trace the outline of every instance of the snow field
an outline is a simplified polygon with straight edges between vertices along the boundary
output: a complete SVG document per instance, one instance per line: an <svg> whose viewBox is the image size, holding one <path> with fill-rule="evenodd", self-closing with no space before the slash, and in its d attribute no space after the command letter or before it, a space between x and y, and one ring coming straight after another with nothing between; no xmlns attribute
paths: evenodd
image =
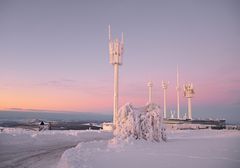
<svg viewBox="0 0 240 168"><path fill-rule="evenodd" d="M168 168L177 168L181 167L188 168L192 167L197 168L203 167L212 168L239 168L240 162L240 131L231 130L167 130L167 142L162 141L158 142L147 141L142 139L136 139L129 137L125 139L119 138L113 138L112 132L90 130L84 131L46 131L40 132L32 131L28 131L21 129L4 128L0 133L0 168L4 168L13 167L18 168L22 167L37 168L43 167L56 168L130 168L134 167L139 168L147 168L145 167L157 168L161 167Z"/></svg>
<svg viewBox="0 0 240 168"><path fill-rule="evenodd" d="M62 142L60 141L69 142L84 142L94 140L109 139L113 136L111 132L94 130L64 130L58 131L54 130L54 131L50 130L42 131L41 132L22 129L20 128L4 128L2 132L0 132L0 144L3 145L15 145L19 144L23 145L26 144L31 145L29 144L36 145L47 145L56 144L56 142Z"/></svg>
<svg viewBox="0 0 240 168"><path fill-rule="evenodd" d="M112 132L90 130L82 131L71 130L67 131L44 131L40 132L36 131L31 131L18 128L3 128L0 134L0 168L24 168L22 167L31 168L43 168L41 167L55 168L63 152L68 149L76 146L80 142L87 142L97 140L107 140L112 138Z"/></svg>
<svg viewBox="0 0 240 168"><path fill-rule="evenodd" d="M161 167L168 168L177 168L181 167L188 168L193 167L200 168L204 167L213 168L217 167L220 168L239 168L240 162L240 132L236 131L216 130L198 130L184 131L179 130L168 132L168 141L159 143L142 140L137 140L130 138L124 140L115 138L111 140L86 142L87 143L81 143L76 147L68 150L64 152L58 164L58 168L126 168L130 168L134 167L139 168L147 168L145 167L157 168Z"/></svg>

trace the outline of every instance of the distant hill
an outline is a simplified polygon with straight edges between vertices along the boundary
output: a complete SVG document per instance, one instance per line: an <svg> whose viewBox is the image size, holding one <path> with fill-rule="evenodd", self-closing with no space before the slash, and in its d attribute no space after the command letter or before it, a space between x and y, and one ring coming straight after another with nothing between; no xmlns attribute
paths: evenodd
<svg viewBox="0 0 240 168"><path fill-rule="evenodd" d="M112 119L112 115L108 114L91 113L90 111L89 113L83 112L41 112L35 111L37 112L11 111L0 111L0 121L27 121L25 120L31 121L36 120L59 121L111 121Z"/></svg>

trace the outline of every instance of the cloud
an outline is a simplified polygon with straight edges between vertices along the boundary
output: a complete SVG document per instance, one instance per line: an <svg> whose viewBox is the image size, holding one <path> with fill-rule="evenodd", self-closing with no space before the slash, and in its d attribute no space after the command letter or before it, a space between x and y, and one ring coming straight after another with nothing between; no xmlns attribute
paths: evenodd
<svg viewBox="0 0 240 168"><path fill-rule="evenodd" d="M58 80L52 80L44 82L41 82L34 85L37 86L47 86L51 87L64 88L74 88L78 87L78 82L77 80L67 79L62 79Z"/></svg>
<svg viewBox="0 0 240 168"><path fill-rule="evenodd" d="M17 111L32 112L47 112L52 110L42 109L33 109L25 108L13 107L9 107L11 108L7 108L4 110Z"/></svg>

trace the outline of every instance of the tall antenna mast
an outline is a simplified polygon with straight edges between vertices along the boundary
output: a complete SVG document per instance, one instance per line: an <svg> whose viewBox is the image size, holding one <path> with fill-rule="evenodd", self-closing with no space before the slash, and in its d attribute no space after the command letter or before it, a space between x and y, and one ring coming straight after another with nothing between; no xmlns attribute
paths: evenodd
<svg viewBox="0 0 240 168"><path fill-rule="evenodd" d="M111 39L111 29L110 24L108 28L109 28L109 42Z"/></svg>
<svg viewBox="0 0 240 168"><path fill-rule="evenodd" d="M152 103L152 89L153 85L152 81L150 81L147 83L148 89L148 103Z"/></svg>
<svg viewBox="0 0 240 168"><path fill-rule="evenodd" d="M121 41L122 45L124 42L124 35L122 31Z"/></svg>
<svg viewBox="0 0 240 168"><path fill-rule="evenodd" d="M111 29L109 24L109 49L110 65L111 63L114 67L114 88L113 105L113 123L116 128L117 124L118 108L118 96L119 86L118 88L119 80L119 65L123 64L122 63L122 58L124 47L123 36L123 32L122 34L122 38L120 42L117 38L114 40L111 39Z"/></svg>
<svg viewBox="0 0 240 168"><path fill-rule="evenodd" d="M176 86L177 96L177 119L181 118L180 117L180 90L181 90L179 82L179 73L178 64L177 66L177 82Z"/></svg>
<svg viewBox="0 0 240 168"><path fill-rule="evenodd" d="M167 103L166 100L167 102L166 98L167 100L166 95L166 91L168 87L169 83L169 81L162 81L162 86L164 93L164 118L167 118L167 113L166 115L167 109Z"/></svg>

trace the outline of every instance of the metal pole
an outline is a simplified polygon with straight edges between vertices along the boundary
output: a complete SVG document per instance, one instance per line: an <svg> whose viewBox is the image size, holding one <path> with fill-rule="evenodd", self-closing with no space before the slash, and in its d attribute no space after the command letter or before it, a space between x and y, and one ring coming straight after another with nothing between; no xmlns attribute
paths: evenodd
<svg viewBox="0 0 240 168"><path fill-rule="evenodd" d="M166 107L166 89L164 89L164 118L166 118L166 110L167 112Z"/></svg>
<svg viewBox="0 0 240 168"><path fill-rule="evenodd" d="M149 82L148 83L148 103L152 103L152 87L153 85L151 81Z"/></svg>
<svg viewBox="0 0 240 168"><path fill-rule="evenodd" d="M118 112L118 91L119 75L119 68L118 64L114 64L114 102L113 109L114 113L113 117L114 125L116 125L117 118Z"/></svg>
<svg viewBox="0 0 240 168"><path fill-rule="evenodd" d="M178 65L177 68L177 87L176 85L177 93L177 117L179 120L180 116L180 93L179 95L180 89L179 80L179 76Z"/></svg>
<svg viewBox="0 0 240 168"><path fill-rule="evenodd" d="M191 102L191 98L188 98L188 119L192 119L192 115Z"/></svg>

